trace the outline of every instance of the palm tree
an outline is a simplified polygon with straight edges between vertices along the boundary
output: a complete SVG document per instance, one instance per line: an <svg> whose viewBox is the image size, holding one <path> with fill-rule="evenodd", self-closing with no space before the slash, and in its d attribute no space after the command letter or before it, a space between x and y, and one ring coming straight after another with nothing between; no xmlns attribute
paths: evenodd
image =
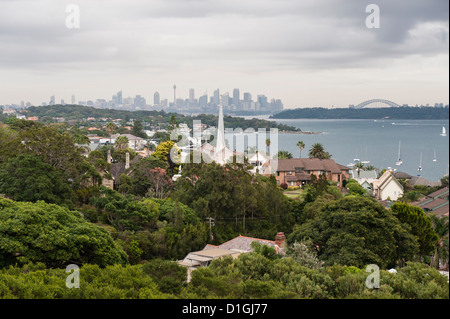
<svg viewBox="0 0 450 319"><path fill-rule="evenodd" d="M301 153L302 151L305 147L305 145L303 141L298 141L296 145L300 150L300 159L301 157Z"/></svg>
<svg viewBox="0 0 450 319"><path fill-rule="evenodd" d="M375 171L379 170L374 166L372 165L368 165L364 167L363 170L368 171Z"/></svg>
<svg viewBox="0 0 450 319"><path fill-rule="evenodd" d="M360 178L360 175L361 169L364 170L366 170L365 167L363 163L360 162L354 165L356 166L353 167L357 168L358 178Z"/></svg>
<svg viewBox="0 0 450 319"><path fill-rule="evenodd" d="M266 139L267 153L268 154L270 154L270 147L271 141L268 137L268 139Z"/></svg>
<svg viewBox="0 0 450 319"><path fill-rule="evenodd" d="M332 156L327 152L326 152L322 144L318 143L314 143L316 144L313 144L309 151L308 156L309 154L309 158L330 159L329 158Z"/></svg>
<svg viewBox="0 0 450 319"><path fill-rule="evenodd" d="M439 238L438 242L435 248L434 258L432 266L439 269L439 261L442 260L447 266L449 255L449 229L448 222L449 220L447 216L441 217L437 217L436 215L432 215L431 217L433 221L434 229Z"/></svg>
<svg viewBox="0 0 450 319"><path fill-rule="evenodd" d="M118 136L116 139L115 143L115 147L120 150L122 149L126 149L128 147L129 139L125 136Z"/></svg>
<svg viewBox="0 0 450 319"><path fill-rule="evenodd" d="M293 157L293 156L290 152L282 150L281 150L279 151L278 152L276 158L279 159L292 159Z"/></svg>
<svg viewBox="0 0 450 319"><path fill-rule="evenodd" d="M75 143L80 145L89 144L90 144L90 139L86 135L79 133L75 133L77 134L72 135L72 137Z"/></svg>
<svg viewBox="0 0 450 319"><path fill-rule="evenodd" d="M112 134L117 128L117 127L114 123L110 122L108 123L107 123L105 127L106 131L108 131L108 132L110 136L110 145L112 144L111 139Z"/></svg>

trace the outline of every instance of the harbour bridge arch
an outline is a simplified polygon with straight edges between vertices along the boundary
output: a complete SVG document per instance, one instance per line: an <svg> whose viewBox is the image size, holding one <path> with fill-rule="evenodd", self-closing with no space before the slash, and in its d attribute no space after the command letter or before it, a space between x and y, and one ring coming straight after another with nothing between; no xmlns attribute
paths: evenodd
<svg viewBox="0 0 450 319"><path fill-rule="evenodd" d="M372 99L363 102L355 106L352 106L352 108L359 109L361 109L371 104L379 105L380 104L384 104L391 107L401 107L400 105L396 103L389 100L383 99Z"/></svg>

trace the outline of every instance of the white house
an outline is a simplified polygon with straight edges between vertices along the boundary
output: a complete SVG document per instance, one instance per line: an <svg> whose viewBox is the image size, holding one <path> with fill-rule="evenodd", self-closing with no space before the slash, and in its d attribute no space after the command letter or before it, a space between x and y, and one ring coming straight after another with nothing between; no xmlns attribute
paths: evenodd
<svg viewBox="0 0 450 319"><path fill-rule="evenodd" d="M263 167L266 162L272 159L272 156L269 154L264 153L266 152L257 152L252 154L248 154L248 162L255 167L251 171L252 173L256 173L257 168L259 172L263 172Z"/></svg>
<svg viewBox="0 0 450 319"><path fill-rule="evenodd" d="M146 141L142 138L129 134L115 134L111 136L111 139L115 141L119 136L124 136L128 138L128 148L132 149L136 151L140 151L143 150L145 145L146 145Z"/></svg>
<svg viewBox="0 0 450 319"><path fill-rule="evenodd" d="M391 171L386 171L379 180L373 182L373 194L377 200L385 200L389 199L393 201L397 200L402 196L404 192L404 188L400 183L393 175Z"/></svg>

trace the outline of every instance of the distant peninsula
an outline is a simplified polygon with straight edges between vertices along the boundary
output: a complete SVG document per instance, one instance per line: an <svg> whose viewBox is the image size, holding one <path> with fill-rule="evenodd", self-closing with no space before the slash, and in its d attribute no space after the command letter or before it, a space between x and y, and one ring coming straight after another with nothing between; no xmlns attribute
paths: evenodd
<svg viewBox="0 0 450 319"><path fill-rule="evenodd" d="M208 114L201 114L194 116L186 116L178 113L167 113L163 111L140 110L136 111L109 109L103 109L91 107L75 105L55 105L51 106L32 106L20 112L27 117L36 117L41 122L47 123L66 122L76 123L94 121L102 119L121 119L127 121L133 119L142 121L147 126L163 128L167 127L172 115L174 115L178 123L183 123L192 129L194 120L201 121L201 123L211 126L217 125L218 115ZM224 121L225 127L232 129L240 128L244 130L249 128L270 130L271 129L277 129L281 132L302 132L299 128L271 121L256 118L248 119L237 117L225 116Z"/></svg>
<svg viewBox="0 0 450 319"><path fill-rule="evenodd" d="M387 108L365 108L361 109L343 108L335 108L331 109L325 108L301 108L286 110L271 116L270 119L384 119L407 120L449 120L449 108L427 107L389 107Z"/></svg>

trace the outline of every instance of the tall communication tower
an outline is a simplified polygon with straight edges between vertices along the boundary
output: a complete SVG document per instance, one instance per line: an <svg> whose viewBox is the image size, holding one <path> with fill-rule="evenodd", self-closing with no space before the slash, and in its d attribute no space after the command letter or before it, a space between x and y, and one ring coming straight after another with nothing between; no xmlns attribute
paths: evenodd
<svg viewBox="0 0 450 319"><path fill-rule="evenodd" d="M174 104L176 104L176 85L173 86L174 92Z"/></svg>

